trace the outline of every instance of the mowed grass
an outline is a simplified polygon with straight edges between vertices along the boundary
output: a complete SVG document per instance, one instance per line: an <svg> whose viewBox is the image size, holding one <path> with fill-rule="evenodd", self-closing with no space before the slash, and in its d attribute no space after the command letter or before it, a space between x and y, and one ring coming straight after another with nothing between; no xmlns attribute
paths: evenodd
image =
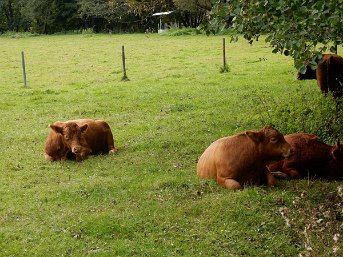
<svg viewBox="0 0 343 257"><path fill-rule="evenodd" d="M213 181L200 180L196 175L196 161L205 148L216 139L250 129L258 129L271 122L285 134L295 132L316 132L313 121L315 113L329 99L322 98L315 81L296 81L292 58L274 54L262 40L251 45L242 39L237 43L227 43L228 73L220 73L222 62L222 37L198 35L173 37L169 36L136 34L132 35L67 35L18 38L0 37L0 108L1 112L0 153L0 256L301 256L341 256L343 229L342 183L321 181L280 181L276 188L252 187L237 191L230 191L220 187ZM113 156L92 156L83 162L46 162L43 157L44 144L51 122L79 118L105 119L112 129L119 152ZM121 45L125 46L128 81L122 82ZM23 87L20 53L25 51L28 88ZM300 107L309 110L305 114L297 112ZM290 117L301 120L299 127ZM342 123L334 125L343 128Z"/></svg>

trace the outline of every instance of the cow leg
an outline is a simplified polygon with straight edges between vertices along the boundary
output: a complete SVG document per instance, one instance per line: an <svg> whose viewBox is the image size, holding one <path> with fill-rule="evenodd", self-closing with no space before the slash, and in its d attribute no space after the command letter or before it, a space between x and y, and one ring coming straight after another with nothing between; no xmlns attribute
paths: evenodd
<svg viewBox="0 0 343 257"><path fill-rule="evenodd" d="M45 160L50 161L54 161L55 159L51 156L46 153L44 153L44 156Z"/></svg>
<svg viewBox="0 0 343 257"><path fill-rule="evenodd" d="M295 179L301 178L301 174L295 169L286 169L282 171L290 178Z"/></svg>
<svg viewBox="0 0 343 257"><path fill-rule="evenodd" d="M276 181L276 179L270 171L266 170L266 175L267 185L271 187L274 187L276 184L277 179Z"/></svg>
<svg viewBox="0 0 343 257"><path fill-rule="evenodd" d="M276 178L280 178L284 179L288 177L287 174L283 173L285 172L278 171L274 171L276 172L272 172L272 175Z"/></svg>
<svg viewBox="0 0 343 257"><path fill-rule="evenodd" d="M326 95L328 92L328 80L329 76L328 71L328 66L327 68L328 63L324 61L325 62L319 63L316 71L317 83L318 85L323 94Z"/></svg>
<svg viewBox="0 0 343 257"><path fill-rule="evenodd" d="M56 158L56 156L54 157L51 156L46 153L44 155L45 160L50 161L59 161L59 160L63 161L67 160L67 156L65 155Z"/></svg>
<svg viewBox="0 0 343 257"><path fill-rule="evenodd" d="M233 179L220 177L217 177L217 180L218 184L219 184L224 187L228 189L233 189L233 190L237 189L241 189L242 188L241 184L237 181Z"/></svg>
<svg viewBox="0 0 343 257"><path fill-rule="evenodd" d="M113 154L117 153L118 149L116 148L112 149L109 151L109 154Z"/></svg>
<svg viewBox="0 0 343 257"><path fill-rule="evenodd" d="M111 130L108 130L107 132L107 136L106 140L107 144L107 147L109 151L108 154L115 154L118 150L118 149L114 147L114 143L113 136Z"/></svg>

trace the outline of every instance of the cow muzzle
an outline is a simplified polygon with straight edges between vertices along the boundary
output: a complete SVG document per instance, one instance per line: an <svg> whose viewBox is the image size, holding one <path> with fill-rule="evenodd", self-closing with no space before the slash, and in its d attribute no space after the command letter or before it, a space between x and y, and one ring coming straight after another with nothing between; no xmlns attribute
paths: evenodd
<svg viewBox="0 0 343 257"><path fill-rule="evenodd" d="M79 150L79 153L76 154L76 161L81 161L87 159L89 155L92 152L91 149L87 148L83 148L80 152Z"/></svg>
<svg viewBox="0 0 343 257"><path fill-rule="evenodd" d="M76 154L80 153L82 148L80 147L82 146L74 146L73 148L72 146L72 151L75 155Z"/></svg>
<svg viewBox="0 0 343 257"><path fill-rule="evenodd" d="M293 154L293 152L292 148L288 148L288 149L284 155L283 153L283 157L287 159L288 158Z"/></svg>

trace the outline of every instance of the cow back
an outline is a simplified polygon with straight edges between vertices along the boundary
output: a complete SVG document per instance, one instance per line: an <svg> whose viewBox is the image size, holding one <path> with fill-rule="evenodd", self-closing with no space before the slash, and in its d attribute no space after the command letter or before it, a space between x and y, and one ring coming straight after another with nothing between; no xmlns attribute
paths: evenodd
<svg viewBox="0 0 343 257"><path fill-rule="evenodd" d="M216 178L217 182L223 186L227 187L226 181L236 181L235 188L246 185L259 185L265 181L269 185L275 185L275 180L272 176L266 169L266 164L271 161L281 159L289 155L291 151L290 145L285 140L282 134L271 126L267 126L258 131L247 131L240 134L219 139L211 144L204 152L199 159L197 166L197 173L199 177L206 178Z"/></svg>
<svg viewBox="0 0 343 257"><path fill-rule="evenodd" d="M220 162L224 160L229 158L230 153L230 149L227 149L229 148L224 146L230 144L231 138L233 137L225 137L220 139L219 139L212 143L203 153L200 157L197 164L197 175L202 178L216 178L217 176L217 172L218 162Z"/></svg>
<svg viewBox="0 0 343 257"><path fill-rule="evenodd" d="M199 159L197 166L197 175L202 178L212 178L221 177L234 179L243 184L259 184L261 180L261 173L265 171L266 160L273 157L264 158L261 156L260 145L252 140L244 133L238 135L221 138L211 144L204 152ZM261 154L265 156L265 153Z"/></svg>
<svg viewBox="0 0 343 257"><path fill-rule="evenodd" d="M114 144L113 135L109 126L105 121L101 120L83 119L72 121L76 123L80 126L87 124L88 126L87 130L85 131L84 136L88 144L92 150L92 154L107 154L110 150L114 148Z"/></svg>

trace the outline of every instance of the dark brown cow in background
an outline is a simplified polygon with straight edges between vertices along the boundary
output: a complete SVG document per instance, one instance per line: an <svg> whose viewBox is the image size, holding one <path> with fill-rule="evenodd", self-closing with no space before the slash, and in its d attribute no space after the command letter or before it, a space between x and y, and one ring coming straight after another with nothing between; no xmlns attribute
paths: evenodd
<svg viewBox="0 0 343 257"><path fill-rule="evenodd" d="M343 180L343 145L338 142L333 146L327 144L319 140L317 136L313 134L300 133L298 134L285 135L285 140L291 145L293 152L289 159L282 160L276 163L268 165L268 170L279 177L285 176L289 178L321 178L329 180Z"/></svg>
<svg viewBox="0 0 343 257"><path fill-rule="evenodd" d="M297 79L300 80L309 80L313 79L315 80L317 79L316 74L316 69L314 70L308 65L307 64L306 72L303 74L299 72L297 74Z"/></svg>
<svg viewBox="0 0 343 257"><path fill-rule="evenodd" d="M297 77L299 80L308 79L316 79L322 93L326 94L330 91L336 99L342 96L343 78L343 59L341 56L333 54L324 54L322 61L318 65L316 70L313 70L308 66L305 74L298 73Z"/></svg>
<svg viewBox="0 0 343 257"><path fill-rule="evenodd" d="M231 189L239 189L246 185L260 185L264 183L270 186L274 186L276 181L272 174L266 168L267 163L273 161L282 159L289 156L291 152L291 147L285 140L282 134L271 126L267 126L258 131L247 131L237 135L221 138L211 144L204 152L198 160L197 169L197 175L202 178L212 178L216 179L217 183L226 188Z"/></svg>
<svg viewBox="0 0 343 257"><path fill-rule="evenodd" d="M73 120L62 122L59 121L49 125L51 129L47 138L45 145L45 159L51 161L71 159L76 159L77 161L81 161L87 158L90 154L94 155L103 154L110 154L118 152L114 145L113 135L109 126L104 120L82 119L77 120Z"/></svg>

